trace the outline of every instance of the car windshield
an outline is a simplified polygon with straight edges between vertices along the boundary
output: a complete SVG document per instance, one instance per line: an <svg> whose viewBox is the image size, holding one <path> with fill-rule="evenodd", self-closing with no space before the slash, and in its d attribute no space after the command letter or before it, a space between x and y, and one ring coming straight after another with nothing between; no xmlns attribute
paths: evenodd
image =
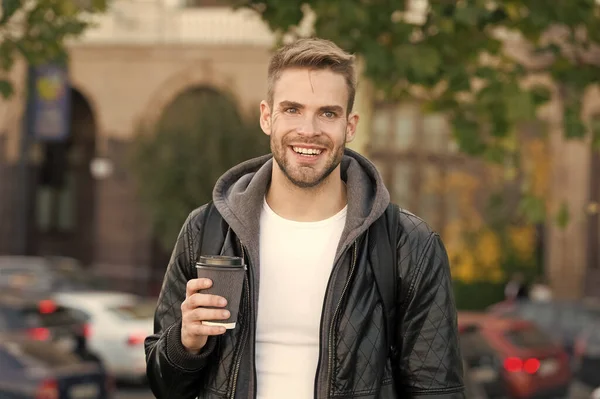
<svg viewBox="0 0 600 399"><path fill-rule="evenodd" d="M548 336L536 327L534 326L526 326L528 327L509 330L504 335L512 345L522 349L526 349L545 348L554 345L554 341Z"/></svg>
<svg viewBox="0 0 600 399"><path fill-rule="evenodd" d="M109 310L120 318L124 320L144 320L153 319L156 306L155 302L145 300L147 301L140 301L133 303L124 304L110 307Z"/></svg>

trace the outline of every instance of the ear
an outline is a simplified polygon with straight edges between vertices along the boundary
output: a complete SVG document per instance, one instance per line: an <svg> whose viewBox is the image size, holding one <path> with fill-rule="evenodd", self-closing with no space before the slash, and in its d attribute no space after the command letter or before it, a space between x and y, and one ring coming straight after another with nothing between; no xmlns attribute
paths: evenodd
<svg viewBox="0 0 600 399"><path fill-rule="evenodd" d="M271 116L272 116L270 107L267 102L263 100L260 104L260 124L261 128L266 135L271 135Z"/></svg>
<svg viewBox="0 0 600 399"><path fill-rule="evenodd" d="M353 141L355 137L357 125L359 121L359 116L357 113L353 112L348 116L348 120L346 128L346 143L349 143Z"/></svg>

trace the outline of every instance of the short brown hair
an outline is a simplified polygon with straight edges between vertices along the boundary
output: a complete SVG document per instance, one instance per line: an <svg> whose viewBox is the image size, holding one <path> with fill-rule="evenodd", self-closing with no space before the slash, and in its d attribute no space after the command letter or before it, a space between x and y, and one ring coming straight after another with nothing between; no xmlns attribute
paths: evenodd
<svg viewBox="0 0 600 399"><path fill-rule="evenodd" d="M275 53L271 59L268 70L268 101L271 106L273 105L274 88L276 83L285 69L292 68L304 68L320 70L329 69L333 72L341 75L345 78L349 93L347 108L348 113L352 110L354 102L356 89L356 83L354 55L347 53L331 41L317 38L304 38L282 47Z"/></svg>

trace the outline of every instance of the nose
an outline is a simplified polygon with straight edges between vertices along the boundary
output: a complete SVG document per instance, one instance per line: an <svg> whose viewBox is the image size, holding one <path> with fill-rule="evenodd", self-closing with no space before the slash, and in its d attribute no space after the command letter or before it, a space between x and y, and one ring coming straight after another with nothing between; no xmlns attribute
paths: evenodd
<svg viewBox="0 0 600 399"><path fill-rule="evenodd" d="M320 132L317 121L315 116L308 115L302 119L297 128L298 133L304 136L314 136L320 134Z"/></svg>

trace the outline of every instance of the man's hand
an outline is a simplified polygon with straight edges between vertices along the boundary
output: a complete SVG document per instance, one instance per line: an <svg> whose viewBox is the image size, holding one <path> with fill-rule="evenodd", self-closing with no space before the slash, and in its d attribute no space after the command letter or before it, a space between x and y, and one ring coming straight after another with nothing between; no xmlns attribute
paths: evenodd
<svg viewBox="0 0 600 399"><path fill-rule="evenodd" d="M222 308L227 304L226 299L219 296L199 293L197 292L208 288L212 285L212 281L208 279L193 279L187 282L186 291L186 300L181 304L182 317L181 340L183 345L189 353L198 354L206 344L208 336L219 335L223 334L226 330L224 327L203 325L202 322L206 320L226 320L230 315L226 309L212 309L207 307L215 307Z"/></svg>

